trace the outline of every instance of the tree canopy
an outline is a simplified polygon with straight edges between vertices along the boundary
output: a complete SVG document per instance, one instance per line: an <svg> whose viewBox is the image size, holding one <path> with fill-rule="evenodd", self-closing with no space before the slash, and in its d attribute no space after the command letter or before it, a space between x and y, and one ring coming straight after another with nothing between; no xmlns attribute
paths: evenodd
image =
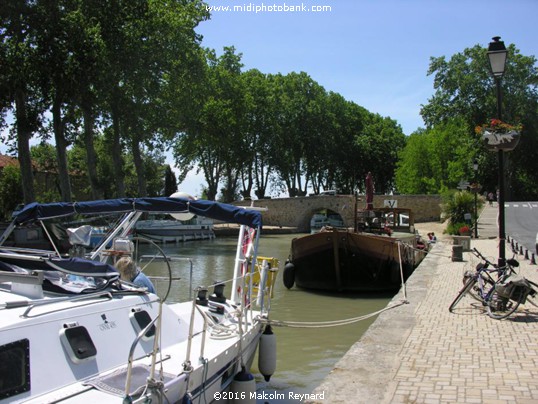
<svg viewBox="0 0 538 404"><path fill-rule="evenodd" d="M421 114L426 124L426 129L418 131L411 135L406 148L401 154L396 175L396 185L399 192L410 193L419 192L438 193L447 188L455 188L460 180L473 180L472 166L474 159L479 163L478 178L483 190L495 191L498 181L497 155L486 150L479 136L475 133L474 128L496 117L497 99L494 80L491 74L486 49L477 45L449 58L443 57L431 57L428 74L434 75L434 94L421 109ZM505 122L523 124L520 143L514 151L505 154L505 172L508 198L525 200L538 198L538 192L535 185L538 180L538 162L529 151L538 149L538 75L535 56L523 56L512 43L509 47L505 73L502 79L502 117Z"/></svg>
<svg viewBox="0 0 538 404"><path fill-rule="evenodd" d="M434 76L434 93L420 111L427 126L406 137L396 121L370 111L336 93L327 90L306 72L267 74L256 69L244 70L241 53L231 45L220 51L203 48L197 25L210 17L202 0L7 0L0 7L0 126L8 128L6 141L19 160L23 202L44 198L36 194L32 161L42 153L52 160L58 181L47 196L69 201L83 189L86 196L94 198L153 195L169 191L177 184L174 173L165 164L165 152L173 156L180 170L177 180L181 182L192 168L205 175L205 196L210 199L263 198L274 192L295 196L332 189L342 193L364 192L366 173L373 172L377 193L439 193L473 177L472 161L479 161L478 179L484 189L493 190L497 183L497 156L485 150L473 128L496 116L495 84L489 70L486 49L478 45L451 56L431 57L428 74ZM514 45L509 45L507 68L502 81L504 121L524 124L520 145L508 156L506 166L507 184L513 198L537 198L538 162L529 151L538 147L538 79L535 56L522 56ZM30 148L30 139L46 142L54 138L54 148ZM9 172L10 187L17 177Z"/></svg>

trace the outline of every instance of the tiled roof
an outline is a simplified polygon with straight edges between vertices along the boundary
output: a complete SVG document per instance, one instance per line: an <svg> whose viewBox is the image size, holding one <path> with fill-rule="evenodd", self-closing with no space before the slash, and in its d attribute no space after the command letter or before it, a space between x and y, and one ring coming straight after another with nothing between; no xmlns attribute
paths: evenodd
<svg viewBox="0 0 538 404"><path fill-rule="evenodd" d="M8 156L0 154L0 168L7 167L5 166L12 165L19 165L19 162L17 158L15 158Z"/></svg>

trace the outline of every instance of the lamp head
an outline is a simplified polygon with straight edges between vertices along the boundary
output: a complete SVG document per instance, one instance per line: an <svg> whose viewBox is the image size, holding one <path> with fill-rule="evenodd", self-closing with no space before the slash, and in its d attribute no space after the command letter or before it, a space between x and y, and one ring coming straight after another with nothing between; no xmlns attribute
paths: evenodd
<svg viewBox="0 0 538 404"><path fill-rule="evenodd" d="M493 41L489 43L488 51L487 53L490 64L491 72L495 78L499 78L503 76L505 69L506 62L507 56L507 51L503 41L501 41L499 36L493 37Z"/></svg>

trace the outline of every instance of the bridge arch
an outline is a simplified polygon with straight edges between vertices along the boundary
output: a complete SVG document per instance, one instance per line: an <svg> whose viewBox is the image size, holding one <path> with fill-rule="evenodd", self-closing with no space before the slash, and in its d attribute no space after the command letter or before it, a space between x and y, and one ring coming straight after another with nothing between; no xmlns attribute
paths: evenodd
<svg viewBox="0 0 538 404"><path fill-rule="evenodd" d="M339 223L332 226L343 227L347 227L347 225L343 219L341 214L329 208L322 207L317 209L313 208L309 210L304 212L298 227L307 231L312 231L312 224L314 218L316 218L316 215L322 215L318 218L324 217L323 223L319 222L317 226L325 225L333 223Z"/></svg>
<svg viewBox="0 0 538 404"><path fill-rule="evenodd" d="M243 201L236 204L245 206L251 204L258 207L265 207L269 210L263 213L263 221L264 225L273 226L292 227L296 228L298 232L310 232L310 220L315 213L324 210L335 212L340 215L345 226L353 226L355 202L355 197L348 195L325 196L313 196L290 198L267 199L261 200Z"/></svg>

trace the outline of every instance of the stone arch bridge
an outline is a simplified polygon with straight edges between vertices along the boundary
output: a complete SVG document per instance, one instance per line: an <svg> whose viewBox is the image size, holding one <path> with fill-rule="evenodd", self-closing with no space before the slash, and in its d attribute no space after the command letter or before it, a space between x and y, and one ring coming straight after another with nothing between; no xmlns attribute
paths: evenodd
<svg viewBox="0 0 538 404"><path fill-rule="evenodd" d="M293 227L299 232L308 232L310 228L310 220L315 213L325 209L337 213L342 217L345 226L352 227L354 219L355 197L351 195L324 195L289 198L278 198L236 202L235 205L263 207L268 209L263 215L263 222L265 226ZM440 219L441 211L440 207L441 199L439 195L374 195L374 208L380 208L386 206L411 209L415 217L415 222L436 221ZM365 208L365 197L360 195L357 204L358 209Z"/></svg>

